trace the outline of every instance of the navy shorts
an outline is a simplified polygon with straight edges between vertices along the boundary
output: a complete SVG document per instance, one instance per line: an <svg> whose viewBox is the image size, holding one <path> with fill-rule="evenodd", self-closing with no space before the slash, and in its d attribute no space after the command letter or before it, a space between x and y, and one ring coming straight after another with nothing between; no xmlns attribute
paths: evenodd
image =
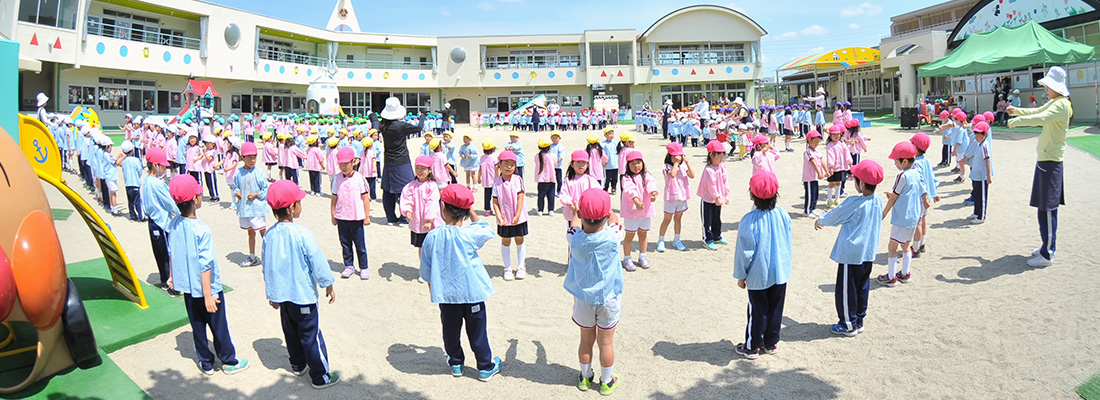
<svg viewBox="0 0 1100 400"><path fill-rule="evenodd" d="M528 222L524 222L517 225L511 226L498 226L498 235L503 238L509 238L528 235Z"/></svg>
<svg viewBox="0 0 1100 400"><path fill-rule="evenodd" d="M1030 206L1038 208L1041 211L1051 211L1056 210L1061 205L1065 205L1064 195L1063 172L1063 163L1055 161L1038 161L1035 168L1032 191L1031 195Z"/></svg>
<svg viewBox="0 0 1100 400"><path fill-rule="evenodd" d="M846 175L849 171L835 171L834 173L827 178L827 182L843 182L845 179Z"/></svg>
<svg viewBox="0 0 1100 400"><path fill-rule="evenodd" d="M411 244L417 248L421 248L427 234L423 233L424 234L414 232L410 232L411 234Z"/></svg>

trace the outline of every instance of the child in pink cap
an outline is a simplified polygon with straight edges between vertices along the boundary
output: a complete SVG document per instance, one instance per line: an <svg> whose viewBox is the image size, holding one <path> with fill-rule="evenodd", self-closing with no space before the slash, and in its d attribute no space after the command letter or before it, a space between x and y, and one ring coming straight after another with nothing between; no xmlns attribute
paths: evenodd
<svg viewBox="0 0 1100 400"><path fill-rule="evenodd" d="M505 268L503 277L507 282L513 279L524 279L526 275L525 263L526 253L524 238L528 233L527 214L524 204L525 187L523 179L516 172L517 155L506 149L499 157L498 169L500 173L493 184L493 205L498 227L498 234L502 239L502 256ZM517 251L517 267L514 273L511 266L510 247L513 237L516 243Z"/></svg>
<svg viewBox="0 0 1100 400"><path fill-rule="evenodd" d="M279 157L280 153L273 134L269 133L264 133L261 137L263 141L263 161L266 168L266 179L270 182L274 181L271 174L271 170L273 166L278 166Z"/></svg>
<svg viewBox="0 0 1100 400"><path fill-rule="evenodd" d="M900 283L909 283L912 279L910 269L913 254L908 250L924 209L930 206L924 181L920 173L914 166L916 155L916 147L908 141L896 144L889 157L893 160L897 169L901 171L896 178L891 191L887 192L888 201L884 209L883 216L891 215L890 241L888 247L888 274L880 275L876 280L881 284L888 287L895 287ZM903 251L902 266L900 273L896 269L898 249Z"/></svg>
<svg viewBox="0 0 1100 400"><path fill-rule="evenodd" d="M750 156L753 164L753 173L765 170L774 173L775 169L775 163L780 157L779 151L772 146L768 138L763 135L757 135L752 139L753 149Z"/></svg>
<svg viewBox="0 0 1100 400"><path fill-rule="evenodd" d="M482 142L483 154L480 159L477 181L483 185L484 199L484 210L487 216L493 215L492 206L492 190L493 184L497 175L497 158L494 154L496 147L492 141L487 140Z"/></svg>
<svg viewBox="0 0 1100 400"><path fill-rule="evenodd" d="M841 184L845 179L850 167L849 165L851 161L849 148L841 138L845 131L842 125L835 124L829 127L829 137L826 146L826 155L825 155L827 178L828 183L826 208L830 209L839 204Z"/></svg>
<svg viewBox="0 0 1100 400"><path fill-rule="evenodd" d="M727 244L726 240L721 237L721 206L729 204L729 192L727 171L721 164L725 157L726 152L725 145L718 141L710 141L707 146L707 164L702 172L696 194L700 197L702 205L701 210L703 223L704 241L704 247L711 250L717 250L717 244ZM763 138L762 134L757 136Z"/></svg>
<svg viewBox="0 0 1100 400"><path fill-rule="evenodd" d="M432 174L437 185L440 190L445 187L450 183L453 169L448 162L446 150L446 145L439 139L432 139L429 144L431 152L430 157L432 161Z"/></svg>
<svg viewBox="0 0 1100 400"><path fill-rule="evenodd" d="M538 151L535 156L535 162L536 170L535 179L537 186L537 209L538 215L553 215L554 205L556 177L555 172L556 159L551 151L552 142L546 138L540 138L538 141Z"/></svg>
<svg viewBox="0 0 1100 400"><path fill-rule="evenodd" d="M686 251L686 246L681 242L682 215L688 208L688 202L691 197L689 179L695 179L694 171L684 154L682 145L678 143L669 143L666 147L667 153L664 162L663 174L665 179L664 194L664 214L659 233L657 244L657 252L665 252L665 234L671 221L675 221L673 245L680 251Z"/></svg>
<svg viewBox="0 0 1100 400"><path fill-rule="evenodd" d="M407 184L402 190L399 206L401 213L406 217L411 234L411 244L419 251L428 232L432 229L443 224L443 220L439 214L438 202L440 197L440 192L432 171L432 161L431 157L423 155L416 157L414 164L414 171L415 179Z"/></svg>
<svg viewBox="0 0 1100 400"><path fill-rule="evenodd" d="M338 235L342 250L343 260L345 268L341 275L342 278L349 278L355 271L354 261L358 258L360 279L365 280L369 279L368 259L365 243L365 226L370 225L370 209L369 192L365 178L354 169L353 162L355 157L354 152L349 146L338 149L337 160L341 173L334 176L332 184L331 212L332 224L338 227Z"/></svg>
<svg viewBox="0 0 1100 400"><path fill-rule="evenodd" d="M239 222L239 226L248 233L249 255L247 259L239 265L243 267L260 265L261 261L256 255L256 237L258 232L261 237L266 234L266 216L270 211L266 199L269 183L262 171L256 168L257 152L256 146L250 142L242 143L241 152L241 166L232 178L228 178L232 183L232 194Z"/></svg>
<svg viewBox="0 0 1100 400"><path fill-rule="evenodd" d="M652 203L656 200L659 194L656 181L652 175L646 169L641 151L630 151L625 158L627 164L623 168L627 172L622 177L623 194L621 198L620 208L624 222L626 233L623 245L623 267L628 271L633 271L637 268L630 255L632 249L634 237L637 233L640 253L637 265L647 270L651 265L647 257L647 234L651 228L652 218L656 216L655 208Z"/></svg>
<svg viewBox="0 0 1100 400"><path fill-rule="evenodd" d="M229 145L224 154L221 163L221 168L226 183L232 194L234 190L234 184L233 180L241 166L241 143L239 139L233 138L229 140ZM235 201L230 201L230 209L234 209L238 206Z"/></svg>
<svg viewBox="0 0 1100 400"><path fill-rule="evenodd" d="M584 150L576 150L571 155L571 161L567 169L563 182L561 192L559 199L563 206L563 215L567 223L567 231L576 213L581 193L588 189L601 187L600 183L591 173L589 166L589 158L588 153Z"/></svg>
<svg viewBox="0 0 1100 400"><path fill-rule="evenodd" d="M750 177L749 186L754 208L743 217L738 224L737 247L734 256L734 274L738 287L748 291L748 318L745 342L737 345L734 351L748 359L756 359L761 354L775 354L780 338L786 287L790 277L792 254L792 233L790 216L783 208L777 205L778 182L774 173L762 170Z"/></svg>
<svg viewBox="0 0 1100 400"><path fill-rule="evenodd" d="M816 149L820 143L822 135L815 130L811 130L806 137L807 147L804 154L804 165L802 177L804 188L804 217L811 217L817 216L816 209L819 191L819 181L827 176L821 155Z"/></svg>
<svg viewBox="0 0 1100 400"><path fill-rule="evenodd" d="M379 175L377 160L377 154L374 149L374 140L368 137L361 140L363 149L359 156L360 159L358 172L367 180L370 194L370 200L376 200L375 187L375 182Z"/></svg>
<svg viewBox="0 0 1100 400"><path fill-rule="evenodd" d="M320 142L319 138L315 135L311 135L306 139L307 147L305 162L305 168L310 179L310 194L316 196L321 196L321 173L325 168L325 162L324 155L319 146Z"/></svg>
<svg viewBox="0 0 1100 400"><path fill-rule="evenodd" d="M292 136L285 141L287 150L286 163L287 179L299 185L299 170L301 165L301 161L306 158L306 153L295 144L295 139Z"/></svg>

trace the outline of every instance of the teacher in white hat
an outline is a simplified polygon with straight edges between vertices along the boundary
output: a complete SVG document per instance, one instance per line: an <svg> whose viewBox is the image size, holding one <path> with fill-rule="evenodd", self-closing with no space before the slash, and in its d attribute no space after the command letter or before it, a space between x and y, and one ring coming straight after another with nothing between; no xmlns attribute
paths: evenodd
<svg viewBox="0 0 1100 400"><path fill-rule="evenodd" d="M378 129L384 145L383 161L385 166L382 173L381 188L383 192L383 206L387 219L387 223L393 224L408 223L396 210L403 187L413 180L414 176L406 140L413 135L419 133L419 127L402 121L406 114L406 109L397 97L389 97L385 102L385 107L379 114L381 118Z"/></svg>
<svg viewBox="0 0 1100 400"><path fill-rule="evenodd" d="M41 92L36 95L37 105L37 118L45 125L49 126L48 121L48 116L45 107L49 99L47 95Z"/></svg>
<svg viewBox="0 0 1100 400"><path fill-rule="evenodd" d="M1042 131L1038 139L1037 150L1037 162L1034 175L1030 206L1038 208L1038 220L1042 246L1034 251L1028 265L1034 267L1043 267L1051 265L1056 248L1056 236L1058 217L1058 207L1065 204L1063 185L1063 163L1067 132L1073 112L1071 103L1068 97L1070 93L1066 84L1066 71L1061 67L1055 66L1050 69L1046 76L1038 81L1044 88L1049 101L1037 108L1026 108L1008 107L1008 114L1013 117L1007 123L1009 128L1021 126L1042 126Z"/></svg>

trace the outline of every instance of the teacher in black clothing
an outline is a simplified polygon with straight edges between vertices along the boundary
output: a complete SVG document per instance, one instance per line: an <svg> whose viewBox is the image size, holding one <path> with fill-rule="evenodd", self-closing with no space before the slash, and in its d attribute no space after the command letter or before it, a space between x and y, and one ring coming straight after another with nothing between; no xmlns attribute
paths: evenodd
<svg viewBox="0 0 1100 400"><path fill-rule="evenodd" d="M406 219L396 210L403 187L414 179L414 175L407 145L407 139L412 135L419 132L419 127L407 123L402 120L406 114L406 109L396 97L390 97L385 102L385 108L380 112L381 120L378 126L379 133L383 141L384 149L383 157L384 165L381 184L381 189L383 193L383 206L387 219L387 223L394 224L407 223Z"/></svg>

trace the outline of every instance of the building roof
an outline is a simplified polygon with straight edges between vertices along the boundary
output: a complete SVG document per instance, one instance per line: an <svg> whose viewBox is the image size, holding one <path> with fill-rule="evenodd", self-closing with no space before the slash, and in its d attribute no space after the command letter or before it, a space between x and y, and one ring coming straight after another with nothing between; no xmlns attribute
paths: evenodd
<svg viewBox="0 0 1100 400"><path fill-rule="evenodd" d="M783 65L777 69L782 70L807 69L819 68L850 67L880 62L881 58L878 50L874 48L860 47L846 47L808 56L794 60Z"/></svg>
<svg viewBox="0 0 1100 400"><path fill-rule="evenodd" d="M714 5L693 5L678 9L667 14L659 19L655 22L640 36L645 37L657 27L666 21L678 15L691 11L711 9L726 12L734 15L739 18L744 20L758 29L761 35L766 35L767 31L755 21L739 11L724 6Z"/></svg>
<svg viewBox="0 0 1100 400"><path fill-rule="evenodd" d="M949 0L951 1L944 2L895 16L891 17L891 21L896 22L902 21L926 15L940 11L962 6L971 6L977 3L977 0Z"/></svg>
<svg viewBox="0 0 1100 400"><path fill-rule="evenodd" d="M218 92L215 90L211 81L204 81L189 79L188 86L184 89L184 93L192 91L199 95L205 95L209 93L213 96L219 96Z"/></svg>

